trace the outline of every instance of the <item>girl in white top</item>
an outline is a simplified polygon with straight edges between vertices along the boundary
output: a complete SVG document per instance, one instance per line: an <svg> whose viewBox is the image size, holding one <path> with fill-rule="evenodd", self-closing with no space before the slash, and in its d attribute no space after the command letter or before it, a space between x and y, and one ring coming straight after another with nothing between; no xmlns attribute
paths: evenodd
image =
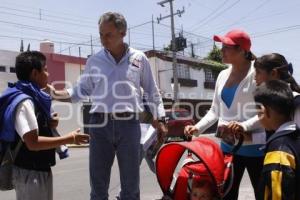
<svg viewBox="0 0 300 200"><path fill-rule="evenodd" d="M300 87L292 76L293 70L292 64L287 62L287 61L283 55L276 53L272 53L260 57L255 60L254 66L256 71L256 75L255 77L257 85L260 85L261 83L266 81L279 79L284 81L288 83L293 91L293 92L295 99L299 99L300 97ZM300 107L299 105L295 108L294 117L294 121L299 128L300 126ZM300 100L296 100L296 102L299 102Z"/></svg>
<svg viewBox="0 0 300 200"><path fill-rule="evenodd" d="M222 59L223 63L230 64L229 68L222 71L217 78L215 91L211 107L207 114L194 126L185 126L185 134L188 136L203 132L219 120L218 127L223 126L229 134L234 135L248 132L247 133L251 140L243 143L242 147L239 149L234 157L234 178L233 185L229 193L223 198L233 200L238 199L239 186L246 167L256 194L257 194L256 188L259 181L259 177L263 164L263 151L259 149L265 142L265 133L260 124L255 107L254 99L252 93L256 86L255 79L255 71L252 60L255 59L250 50L251 44L249 35L243 31L239 30L232 30L224 36L214 36L214 40L218 42L222 42ZM230 153L233 147L222 140L221 146L223 153Z"/></svg>

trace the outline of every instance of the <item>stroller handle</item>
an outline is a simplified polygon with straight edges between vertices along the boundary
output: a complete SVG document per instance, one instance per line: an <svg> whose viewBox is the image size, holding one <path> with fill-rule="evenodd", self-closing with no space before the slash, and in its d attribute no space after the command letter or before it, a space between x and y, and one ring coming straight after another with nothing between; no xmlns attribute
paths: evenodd
<svg viewBox="0 0 300 200"><path fill-rule="evenodd" d="M190 136L184 135L183 137L184 141L189 141L187 142L192 141L192 136Z"/></svg>

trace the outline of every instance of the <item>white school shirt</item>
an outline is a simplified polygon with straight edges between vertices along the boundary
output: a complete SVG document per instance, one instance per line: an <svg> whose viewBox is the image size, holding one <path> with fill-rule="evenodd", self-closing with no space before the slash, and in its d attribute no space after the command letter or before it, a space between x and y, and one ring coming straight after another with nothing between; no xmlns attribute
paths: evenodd
<svg viewBox="0 0 300 200"><path fill-rule="evenodd" d="M33 130L38 130L38 125L37 118L36 118L34 105L32 101L33 100L27 99L19 103L19 104L16 110L15 117L15 129L18 134L23 141L23 136L27 133Z"/></svg>

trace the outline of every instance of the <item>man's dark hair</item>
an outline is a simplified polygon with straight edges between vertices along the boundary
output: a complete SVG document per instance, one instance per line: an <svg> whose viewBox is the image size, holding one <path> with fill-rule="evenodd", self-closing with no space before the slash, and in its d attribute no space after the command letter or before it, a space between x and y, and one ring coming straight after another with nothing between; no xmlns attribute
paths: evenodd
<svg viewBox="0 0 300 200"><path fill-rule="evenodd" d="M286 82L279 80L270 80L258 86L254 92L254 98L257 103L261 103L263 106L268 107L275 111L277 113L281 115L285 115L287 117L291 117L293 113L294 109L294 99L292 90Z"/></svg>
<svg viewBox="0 0 300 200"><path fill-rule="evenodd" d="M17 77L19 80L28 81L30 80L30 76L33 69L37 69L35 70L41 71L42 69L46 64L46 59L45 55L40 52L36 51L27 51L20 54L16 57L16 61L15 65L16 73Z"/></svg>

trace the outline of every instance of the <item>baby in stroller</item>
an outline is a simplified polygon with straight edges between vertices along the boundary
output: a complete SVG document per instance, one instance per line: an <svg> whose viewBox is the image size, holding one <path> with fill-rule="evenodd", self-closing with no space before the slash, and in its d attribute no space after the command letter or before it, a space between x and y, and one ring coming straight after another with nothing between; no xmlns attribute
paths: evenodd
<svg viewBox="0 0 300 200"><path fill-rule="evenodd" d="M203 180L194 179L192 182L192 187L190 195L190 200L215 200L219 199L217 194L217 190L212 181L208 179L206 181L205 179Z"/></svg>

